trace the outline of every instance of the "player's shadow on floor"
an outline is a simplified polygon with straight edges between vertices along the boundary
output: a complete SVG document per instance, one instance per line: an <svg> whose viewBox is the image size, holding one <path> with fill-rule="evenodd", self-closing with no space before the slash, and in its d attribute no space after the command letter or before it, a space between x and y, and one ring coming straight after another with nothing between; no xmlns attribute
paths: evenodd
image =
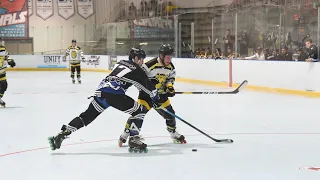
<svg viewBox="0 0 320 180"><path fill-rule="evenodd" d="M180 144L165 143L161 144L154 144L148 145L148 153L129 153L128 150L128 146L124 146L121 148L116 150L113 148L105 148L102 150L106 152L80 152L56 153L52 153L52 155L57 156L93 156L97 155L99 156L104 155L118 157L136 157L157 156L179 155L189 153L191 153L191 149L198 149L198 151L209 149L223 148L223 146L219 146L206 144L192 143L184 144ZM118 151L117 153L109 152L108 151L114 151Z"/></svg>

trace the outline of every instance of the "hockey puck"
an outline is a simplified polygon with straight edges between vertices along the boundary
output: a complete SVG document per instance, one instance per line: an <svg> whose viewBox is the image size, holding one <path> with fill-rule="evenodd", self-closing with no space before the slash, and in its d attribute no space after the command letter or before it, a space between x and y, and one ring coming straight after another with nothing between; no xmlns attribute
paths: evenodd
<svg viewBox="0 0 320 180"><path fill-rule="evenodd" d="M196 149L192 149L193 152L196 152L198 150Z"/></svg>

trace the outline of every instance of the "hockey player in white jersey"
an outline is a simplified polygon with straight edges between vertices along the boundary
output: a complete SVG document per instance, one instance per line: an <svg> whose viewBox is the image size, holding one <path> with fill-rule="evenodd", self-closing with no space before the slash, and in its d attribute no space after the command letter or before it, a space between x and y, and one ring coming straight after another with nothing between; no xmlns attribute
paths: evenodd
<svg viewBox="0 0 320 180"><path fill-rule="evenodd" d="M172 97L175 96L175 91L173 85L174 85L176 73L175 68L171 60L174 53L174 49L168 44L161 46L159 50L159 57L154 58L147 62L142 65L143 70L145 71L153 86L155 86L159 93L160 98L159 102L163 108L166 108L169 112L175 113L173 108L168 97ZM172 139L176 143L182 143L182 144L186 143L185 137L176 131L176 121L174 117L161 109L155 109L165 120L167 126L167 130L169 133ZM120 147L126 142L131 133L130 129L132 125L132 120L129 118L127 121L124 131L120 137L118 142ZM140 91L138 99L139 104L143 105L149 111L152 107L152 102L151 98L147 96L144 92Z"/></svg>
<svg viewBox="0 0 320 180"><path fill-rule="evenodd" d="M65 54L64 59L66 62L67 60L70 62L71 72L72 83L75 83L75 72L77 72L77 79L79 84L81 84L81 59L83 63L85 60L85 56L84 58L83 52L79 46L77 46L76 41L77 40L72 40L72 45L68 47Z"/></svg>
<svg viewBox="0 0 320 180"><path fill-rule="evenodd" d="M5 92L6 92L8 85L6 75L6 70L8 65L10 65L12 67L14 67L16 65L13 59L11 59L8 52L4 46L0 46L0 107L6 107L6 103L2 100L3 97Z"/></svg>

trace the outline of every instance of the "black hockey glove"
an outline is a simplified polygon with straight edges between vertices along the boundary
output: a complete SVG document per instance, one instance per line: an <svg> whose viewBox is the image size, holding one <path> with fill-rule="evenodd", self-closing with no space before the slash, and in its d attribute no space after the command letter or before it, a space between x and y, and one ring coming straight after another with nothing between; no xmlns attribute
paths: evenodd
<svg viewBox="0 0 320 180"><path fill-rule="evenodd" d="M175 95L175 90L173 86L171 85L166 88L166 93L168 97L174 97Z"/></svg>
<svg viewBox="0 0 320 180"><path fill-rule="evenodd" d="M12 68L16 66L16 63L12 60L10 61L8 61L8 63Z"/></svg>

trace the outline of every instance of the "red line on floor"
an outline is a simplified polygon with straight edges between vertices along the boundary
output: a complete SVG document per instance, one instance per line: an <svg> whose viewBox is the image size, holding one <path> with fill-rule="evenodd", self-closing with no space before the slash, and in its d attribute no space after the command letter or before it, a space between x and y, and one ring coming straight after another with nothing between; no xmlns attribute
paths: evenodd
<svg viewBox="0 0 320 180"><path fill-rule="evenodd" d="M282 132L276 133L263 133L255 132L251 133L250 132L246 133L228 133L210 134L211 135L251 135L320 135L320 131L319 133L313 133L315 132L309 133L302 133L304 132L298 133L280 133ZM42 147L40 148L36 148L25 150L18 151L4 154L0 154L0 158L2 157L29 152L37 151L46 149L50 149L50 147ZM112 139L108 140L99 140L83 142L67 144L61 146L71 146L87 144L98 143L105 142L116 141L119 139ZM145 139L160 138L169 137L167 136L152 136L148 137L145 137ZM189 134L191 135L186 135L187 137L194 136L200 136L203 134Z"/></svg>

